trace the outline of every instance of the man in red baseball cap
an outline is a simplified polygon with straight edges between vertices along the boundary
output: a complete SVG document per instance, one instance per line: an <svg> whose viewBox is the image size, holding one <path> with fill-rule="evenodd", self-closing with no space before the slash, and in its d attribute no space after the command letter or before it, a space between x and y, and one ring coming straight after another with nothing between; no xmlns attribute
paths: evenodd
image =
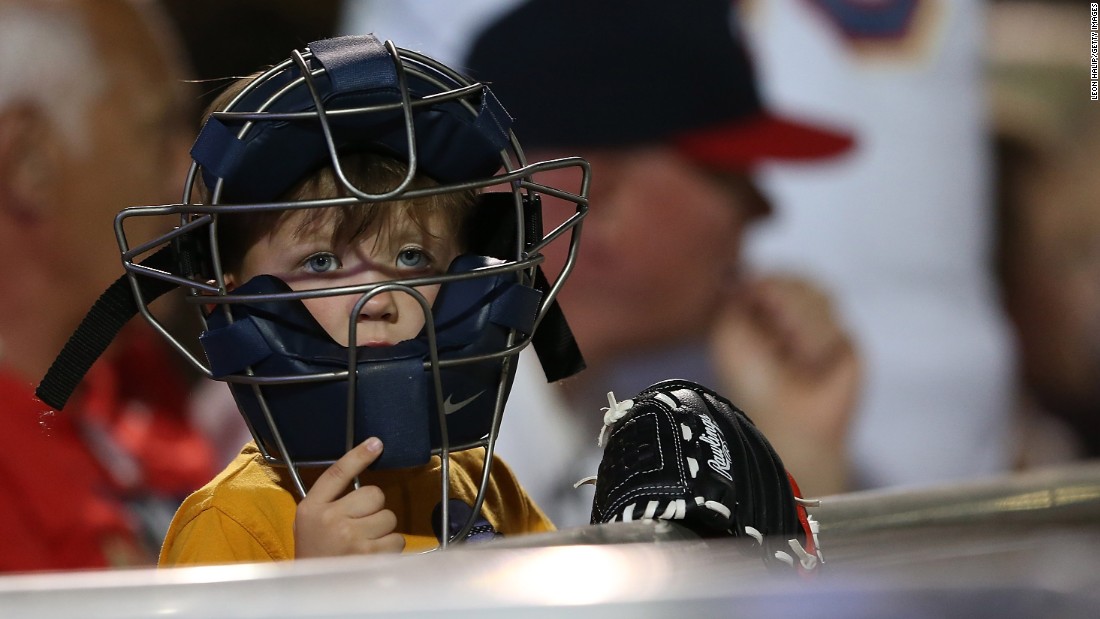
<svg viewBox="0 0 1100 619"><path fill-rule="evenodd" d="M708 323L739 260L742 227L771 210L751 179L753 165L767 159L812 160L840 154L853 145L849 135L775 115L762 102L754 72L729 0L701 0L688 7L657 1L528 0L504 13L477 34L462 64L476 78L490 83L515 120L514 129L528 150L582 154L593 163L592 210L585 224L585 244L570 291L563 291L565 309L585 355L592 364L639 347L647 348L689 337Z"/></svg>
<svg viewBox="0 0 1100 619"><path fill-rule="evenodd" d="M741 240L747 226L771 213L771 205L753 181L754 165L767 160L814 161L843 154L854 146L849 134L774 114L764 105L730 0L698 0L687 5L653 0L488 0L468 3L379 3L349 29L395 32L432 55L451 53L454 66L489 84L514 119L513 130L533 157L580 154L592 162L591 208L583 224L583 244L569 282L559 297L589 369L549 393L521 369L498 449L516 464L517 474L560 527L585 523L589 493L574 490L571 482L594 473L600 457L593 440L602 422L599 408L609 390L629 395L661 378L686 378L721 388L762 427L808 495L844 490L847 463L845 439L860 380L857 356L826 295L810 282L791 277L747 277L741 266ZM524 444L519 437L540 437L540 445ZM566 179L544 179L567 187ZM737 351L720 341L737 341Z"/></svg>

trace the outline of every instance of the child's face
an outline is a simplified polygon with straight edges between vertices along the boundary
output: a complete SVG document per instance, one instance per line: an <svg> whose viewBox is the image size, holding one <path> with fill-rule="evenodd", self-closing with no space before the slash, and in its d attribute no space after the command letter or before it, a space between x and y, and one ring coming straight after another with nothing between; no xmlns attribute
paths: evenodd
<svg viewBox="0 0 1100 619"><path fill-rule="evenodd" d="M384 216L368 231L344 246L334 246L333 233L336 217L326 215L304 227L304 212L296 212L283 219L269 235L263 237L245 253L239 273L227 274L227 285L230 289L260 274L271 274L283 280L295 291L381 282L444 272L460 250L454 234L447 229L439 215L427 217L424 231L405 213ZM358 316L356 344L360 346L387 346L416 337L425 324L424 313L419 303L412 295L401 292L384 292L374 296L362 306ZM361 295L355 294L302 300L306 307L330 336L342 345L348 346L349 317ZM417 287L430 306L434 301L440 285Z"/></svg>

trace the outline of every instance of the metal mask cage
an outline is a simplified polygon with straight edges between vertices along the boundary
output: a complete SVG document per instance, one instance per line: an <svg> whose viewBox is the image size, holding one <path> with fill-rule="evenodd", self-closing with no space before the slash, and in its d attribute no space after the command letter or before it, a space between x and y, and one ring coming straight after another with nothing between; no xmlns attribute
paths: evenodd
<svg viewBox="0 0 1100 619"><path fill-rule="evenodd" d="M478 494L469 522L454 536L442 535L442 546L465 535L480 510L489 478L494 446L518 353L532 343L532 332L544 321L575 262L581 224L587 210L589 171L587 162L575 157L528 163L514 134L506 126L494 128L507 138L496 156L495 171L480 176L451 180L430 188L410 189L409 185L422 168L430 167L418 140L417 114L445 103L459 105L476 119L490 90L424 55L398 48L388 41L383 46L398 79L392 101L342 107L327 102L324 82L330 68L315 61L314 45L255 78L222 109L211 114L212 121L239 123L233 139L245 142L264 126L312 125L323 139L324 160L350 196L298 201L263 200L223 202L228 179L217 176L208 203L193 200L201 177L209 173L199 161L192 162L180 204L126 208L115 219L115 230L125 270L140 313L200 373L253 393L261 408L266 429L258 427L256 416L243 415L267 463L288 468L300 497L308 492L298 467L329 465L333 459L296 461L286 448L287 438L272 412L265 390L278 386L339 382L347 384L345 451L354 445L362 352L355 339L357 310L373 296L387 292L404 292L417 300L425 317L423 336L427 352L420 366L428 375L441 441L430 453L441 458L443 530L447 531L449 452L482 446L486 453ZM455 191L490 189L507 196L512 242L510 255L467 271L348 286L231 295L227 288L219 244L218 219L227 214L337 207L366 203L420 198ZM187 301L207 332L216 313L231 325L236 318L232 307L358 294L359 298L349 319L349 337L344 367L298 375L258 375L250 365L239 372L217 377L210 361L201 359L149 309L141 280L159 280L187 289ZM434 311L416 287L439 284L444 287L491 277L510 279L521 287L542 289L528 333L512 327L501 349L467 356L441 356ZM359 118L399 112L403 123L408 171L402 183L386 192L372 194L354 185L341 170L347 146L338 140L336 125L354 125ZM488 431L480 437L453 445L449 435L442 376L448 369L495 360L501 364ZM131 217L179 216L179 226L156 239L131 248L125 229ZM561 223L544 233L537 215L531 214L544 194L570 210ZM544 248L552 242L568 243L565 262L557 276L548 281L540 272ZM571 168L579 173L579 190L567 191L535 181L536 173ZM169 245L177 256L173 270L140 264L140 258ZM307 92L312 109L281 111L278 104L287 97ZM265 88L271 90L254 109L244 109ZM241 406L237 388L233 395Z"/></svg>

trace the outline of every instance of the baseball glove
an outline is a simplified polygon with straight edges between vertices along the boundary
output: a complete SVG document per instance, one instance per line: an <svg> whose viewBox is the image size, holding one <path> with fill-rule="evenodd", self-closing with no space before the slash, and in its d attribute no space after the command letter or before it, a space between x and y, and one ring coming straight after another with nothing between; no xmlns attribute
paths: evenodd
<svg viewBox="0 0 1100 619"><path fill-rule="evenodd" d="M807 513L798 488L769 442L745 414L725 398L698 384L684 380L665 380L646 389L633 398L618 403L611 392L599 441L605 450L596 476L591 524L648 519L674 520L702 537L751 537L762 551L766 566L813 571L822 560L817 544L816 524Z"/></svg>

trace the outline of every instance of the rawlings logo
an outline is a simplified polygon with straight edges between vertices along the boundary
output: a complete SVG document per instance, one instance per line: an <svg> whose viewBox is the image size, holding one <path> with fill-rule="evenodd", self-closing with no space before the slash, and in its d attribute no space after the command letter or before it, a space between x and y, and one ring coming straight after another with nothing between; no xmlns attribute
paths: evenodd
<svg viewBox="0 0 1100 619"><path fill-rule="evenodd" d="M721 437L721 432L714 420L706 416L701 416L705 429L700 438L701 442L705 443L711 447L712 458L707 461L710 468L732 482L730 471L731 461L728 445Z"/></svg>

